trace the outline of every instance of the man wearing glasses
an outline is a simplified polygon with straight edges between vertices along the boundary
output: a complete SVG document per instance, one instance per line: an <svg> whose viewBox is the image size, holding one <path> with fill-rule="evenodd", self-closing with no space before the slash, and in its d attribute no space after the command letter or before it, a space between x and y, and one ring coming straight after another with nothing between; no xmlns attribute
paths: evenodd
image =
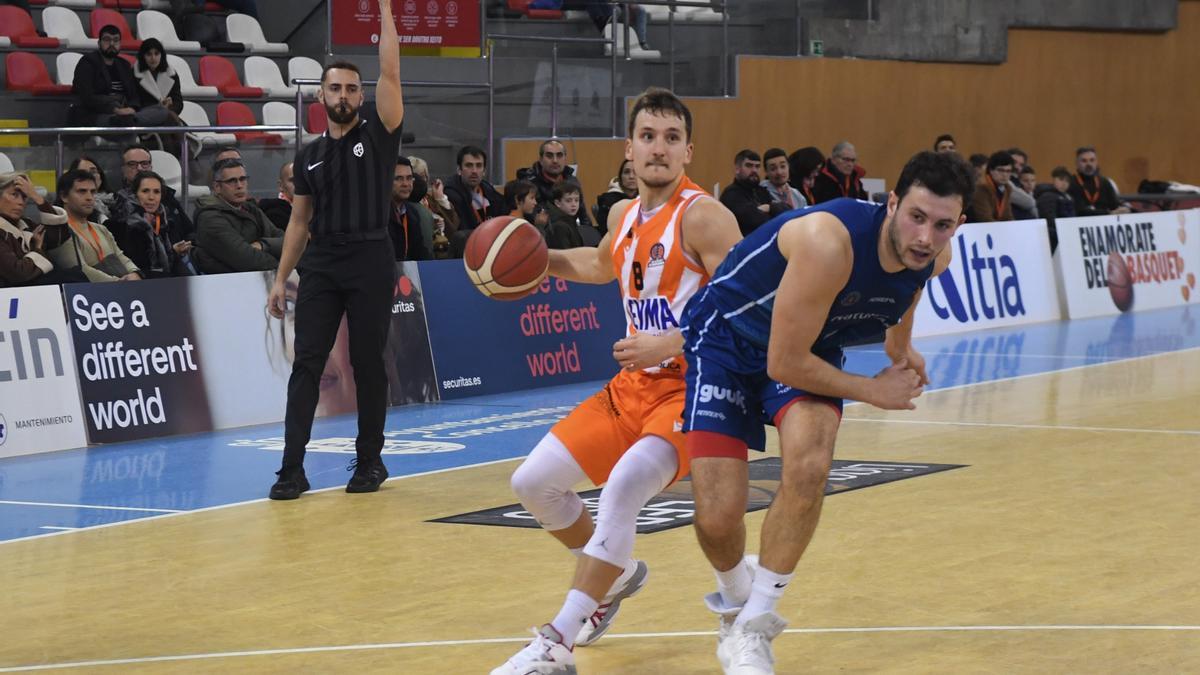
<svg viewBox="0 0 1200 675"><path fill-rule="evenodd" d="M161 126L169 123L170 113L161 103L138 108L138 85L131 65L119 57L121 42L121 33L116 26L106 25L99 30L98 51L83 56L76 67L72 85L74 94L79 100L80 105L95 126Z"/></svg>
<svg viewBox="0 0 1200 675"><path fill-rule="evenodd" d="M248 177L244 164L238 159L223 159L214 164L213 194L198 199L196 247L193 256L200 271L206 274L251 271L273 270L278 266L284 232L275 226L249 197Z"/></svg>
<svg viewBox="0 0 1200 675"><path fill-rule="evenodd" d="M849 141L843 141L835 145L828 160L815 179L812 191L816 204L843 197L865 200L869 200L869 195L861 183L865 170L859 165L855 147Z"/></svg>
<svg viewBox="0 0 1200 675"><path fill-rule="evenodd" d="M151 153L148 148L141 144L132 144L124 147L121 154L122 189L113 196L109 217L115 226L133 214L138 213L139 204L131 189L134 177L140 172L154 170ZM195 233L195 227L177 199L175 190L163 183L161 202L167 220L173 226L172 237L181 240L192 240Z"/></svg>
<svg viewBox="0 0 1200 675"><path fill-rule="evenodd" d="M546 208L553 203L554 188L562 183L572 183L581 187L573 169L567 164L565 148L561 142L551 139L543 142L539 149L539 158L531 167L519 169L516 176L517 180L528 180L538 187L538 203ZM581 208L578 214L579 225L592 226L587 208ZM588 204L581 191L580 198L582 204Z"/></svg>

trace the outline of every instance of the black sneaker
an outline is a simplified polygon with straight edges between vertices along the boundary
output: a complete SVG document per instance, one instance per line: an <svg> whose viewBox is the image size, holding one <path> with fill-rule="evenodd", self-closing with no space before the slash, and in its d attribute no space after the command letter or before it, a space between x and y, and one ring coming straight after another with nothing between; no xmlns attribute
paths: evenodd
<svg viewBox="0 0 1200 675"><path fill-rule="evenodd" d="M273 500L293 500L298 498L300 494L310 489L310 485L302 468L282 470L276 473L280 477L271 488L269 498Z"/></svg>
<svg viewBox="0 0 1200 675"><path fill-rule="evenodd" d="M347 470L354 470L354 474L346 486L346 493L364 493L378 491L381 485L388 477L388 473L381 459L373 459L369 463L359 464L357 459L352 461Z"/></svg>

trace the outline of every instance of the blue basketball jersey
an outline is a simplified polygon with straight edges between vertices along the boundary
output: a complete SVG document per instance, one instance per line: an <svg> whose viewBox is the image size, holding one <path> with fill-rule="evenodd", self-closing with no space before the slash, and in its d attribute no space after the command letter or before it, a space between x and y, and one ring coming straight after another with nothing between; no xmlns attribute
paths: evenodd
<svg viewBox="0 0 1200 675"><path fill-rule="evenodd" d="M703 291L692 299L685 314L690 331L701 329L694 323L708 321L715 314L737 334L765 351L767 347L775 296L787 263L778 247L778 232L786 222L810 213L824 211L838 217L849 233L853 250L853 266L849 279L830 308L824 325L811 351L818 354L835 352L848 345L863 343L882 337L887 328L898 323L911 304L915 294L931 276L934 263L919 271L904 270L894 273L885 272L880 265L877 247L887 205L842 198L782 214L761 226L732 248Z"/></svg>

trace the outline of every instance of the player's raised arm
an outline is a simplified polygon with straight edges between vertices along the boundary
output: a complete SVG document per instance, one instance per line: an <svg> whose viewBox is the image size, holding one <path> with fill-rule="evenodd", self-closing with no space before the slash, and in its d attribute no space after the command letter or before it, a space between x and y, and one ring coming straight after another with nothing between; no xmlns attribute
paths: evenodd
<svg viewBox="0 0 1200 675"><path fill-rule="evenodd" d="M376 89L376 107L380 120L390 133L401 125L404 115L404 108L400 76L399 42L391 7L391 0L379 0L381 19L379 39L380 75Z"/></svg>
<svg viewBox="0 0 1200 675"><path fill-rule="evenodd" d="M584 283L599 284L608 283L616 278L612 258L612 237L628 204L628 200L621 200L610 209L608 220L608 231L596 247L585 246L562 250L549 250L548 274L565 280Z"/></svg>

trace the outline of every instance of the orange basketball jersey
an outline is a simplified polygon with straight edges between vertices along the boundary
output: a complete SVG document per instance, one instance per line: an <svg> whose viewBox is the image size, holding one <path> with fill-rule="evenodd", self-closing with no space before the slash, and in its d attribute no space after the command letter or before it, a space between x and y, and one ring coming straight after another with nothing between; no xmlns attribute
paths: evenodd
<svg viewBox="0 0 1200 675"><path fill-rule="evenodd" d="M632 201L623 214L619 228L612 239L612 257L616 275L620 282L628 336L640 331L658 335L679 327L679 319L687 302L709 279L704 267L684 251L682 235L682 218L687 209L699 199L709 195L684 175L673 196L655 212L648 214L642 213L640 197ZM644 371L651 373L661 372L682 375L685 367L684 357L678 356Z"/></svg>

